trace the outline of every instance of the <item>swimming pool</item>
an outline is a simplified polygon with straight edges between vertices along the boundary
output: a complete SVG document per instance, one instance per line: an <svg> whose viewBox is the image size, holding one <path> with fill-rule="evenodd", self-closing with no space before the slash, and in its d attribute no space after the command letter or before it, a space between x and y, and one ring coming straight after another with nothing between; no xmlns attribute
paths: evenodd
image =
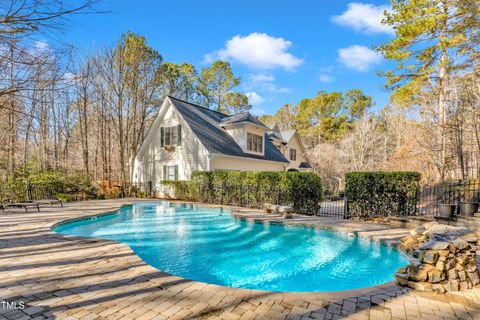
<svg viewBox="0 0 480 320"><path fill-rule="evenodd" d="M64 234L110 239L127 244L139 256L147 263L163 271L188 279L232 287L276 291L306 292L323 291L334 291L363 288L391 281L396 270L408 263L407 258L397 250L380 243L327 230L277 224L254 223L236 219L226 210L192 206L187 204L173 204L166 202L148 202L121 208L117 213L69 223L56 227L55 231Z"/></svg>

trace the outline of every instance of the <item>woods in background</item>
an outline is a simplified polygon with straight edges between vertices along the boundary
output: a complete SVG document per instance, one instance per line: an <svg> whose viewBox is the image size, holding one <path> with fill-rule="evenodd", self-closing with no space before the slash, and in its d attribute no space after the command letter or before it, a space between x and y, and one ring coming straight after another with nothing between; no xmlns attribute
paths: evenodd
<svg viewBox="0 0 480 320"><path fill-rule="evenodd" d="M68 15L93 11L94 1L86 1L69 8L62 6L62 1L49 1L3 2L1 7L9 13L0 20L0 36L1 46L0 65L2 77L0 81L0 175L2 180L25 177L35 172L56 171L68 173L80 171L93 181L115 181L123 187L131 180L129 169L156 111L165 97L171 95L226 113L233 113L249 109L248 99L243 93L233 91L240 83L240 77L235 77L228 62L218 61L198 72L193 65L187 63L177 64L163 61L161 54L148 45L144 37L131 32L125 33L114 45L84 56L70 49L64 44L54 46L37 39L41 36L68 23Z"/></svg>
<svg viewBox="0 0 480 320"><path fill-rule="evenodd" d="M339 92L320 92L315 98L302 100L296 107L287 105L274 115L262 117L265 121L288 123L287 127L292 127L300 130L309 149L309 158L317 172L331 188L338 190L343 188L341 176L347 171L382 170L413 170L421 172L425 182L434 182L449 179L467 179L480 177L480 69L479 65L480 51L480 2L473 0L459 1L451 0L418 1L406 0L391 0L392 10L385 13L385 19L381 22L394 30L395 36L392 40L375 48L387 59L396 62L396 69L378 73L386 78L386 88L392 91L390 103L379 112L368 112L372 101L359 90L353 90L343 94Z"/></svg>
<svg viewBox="0 0 480 320"><path fill-rule="evenodd" d="M248 98L238 90L242 80L234 74L228 62L218 61L199 70L188 62L177 64L164 61L161 54L151 47L143 36L128 31L109 46L86 54L75 51L66 43L48 43L42 40L47 34L49 39L70 22L70 17L76 14L95 13L96 0L61 1L11 0L1 2L0 31L0 178L4 181L26 177L32 173L50 171L82 174L92 181L115 181L124 188L131 180L129 167L161 101L169 94L225 113L235 113L251 109ZM297 105L286 104L273 115L261 116L262 121L278 125L280 129L297 128L301 134L308 151L309 160L329 190L342 190L344 173L348 171L381 170L413 170L421 172L424 181L433 182L448 179L466 179L480 176L480 69L479 65L480 25L480 2L473 0L438 0L428 1L392 0L392 11L386 13L383 23L395 30L395 38L375 48L387 59L394 61L398 68L379 72L386 80L386 87L393 92L388 106L374 106L373 99L358 88L343 92L319 91L316 96L303 99Z"/></svg>

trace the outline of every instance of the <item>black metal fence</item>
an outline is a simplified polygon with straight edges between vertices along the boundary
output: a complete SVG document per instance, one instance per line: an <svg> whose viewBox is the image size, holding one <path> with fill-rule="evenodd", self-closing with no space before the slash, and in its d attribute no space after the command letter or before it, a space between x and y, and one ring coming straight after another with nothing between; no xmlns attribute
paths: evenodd
<svg viewBox="0 0 480 320"><path fill-rule="evenodd" d="M319 201L316 201L302 197L295 199L291 189L283 189L278 186L272 186L268 188L259 188L256 186L228 184L216 184L212 186L202 185L197 185L197 201L203 202L252 208L263 208L263 203L268 203L286 206L291 206L298 212L305 214L312 215L319 211Z"/></svg>
<svg viewBox="0 0 480 320"><path fill-rule="evenodd" d="M320 216L336 218L345 218L345 208L346 202L343 194L341 195L325 195L320 203L318 210L316 215Z"/></svg>
<svg viewBox="0 0 480 320"><path fill-rule="evenodd" d="M476 179L471 179L469 180L464 180L448 181L422 187L418 198L417 209L417 214L421 216L438 216L439 204L447 204L456 205L460 202L478 202L480 199L480 180Z"/></svg>
<svg viewBox="0 0 480 320"><path fill-rule="evenodd" d="M336 218L348 218L348 199L342 194L333 194L325 190L321 201L294 201L295 195L293 190L286 190L276 186L262 189L247 185L225 185L221 184L209 185L204 184L197 187L193 201L254 208L262 208L265 202L281 205L293 206L297 212L305 214ZM461 202L480 202L480 179L465 180L447 181L431 185L425 185L421 187L415 201L411 205L412 209L408 215L432 217L439 215L439 204L457 204ZM158 194L151 184L135 185L136 195L157 196L170 193L174 197L171 186L167 186ZM399 197L397 205L402 206L402 201ZM396 214L389 211L390 216Z"/></svg>
<svg viewBox="0 0 480 320"><path fill-rule="evenodd" d="M14 187L0 187L0 202L21 202L38 200L51 199L57 199L60 195L65 193L64 187L53 185L55 186L45 185L34 185L27 184L23 185L19 185ZM81 200L82 197L72 195L73 200Z"/></svg>

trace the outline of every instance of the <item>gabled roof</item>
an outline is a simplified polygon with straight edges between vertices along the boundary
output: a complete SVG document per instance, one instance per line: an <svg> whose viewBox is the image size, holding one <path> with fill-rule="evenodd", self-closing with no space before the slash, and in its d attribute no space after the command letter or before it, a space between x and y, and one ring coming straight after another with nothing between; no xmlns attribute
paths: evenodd
<svg viewBox="0 0 480 320"><path fill-rule="evenodd" d="M227 116L220 121L222 125L238 123L247 122L251 123L264 128L269 129L269 128L255 117L248 112L244 112L236 114L229 116Z"/></svg>
<svg viewBox="0 0 480 320"><path fill-rule="evenodd" d="M281 135L281 133L277 131L269 131L267 134L268 138L272 140L275 139L282 142L282 143L286 144L288 142L286 141L285 141Z"/></svg>
<svg viewBox="0 0 480 320"><path fill-rule="evenodd" d="M296 132L296 130L283 130L285 131L280 131L280 133L283 139L288 142Z"/></svg>
<svg viewBox="0 0 480 320"><path fill-rule="evenodd" d="M265 152L264 156L260 156L244 152L231 136L221 126L223 119L233 117L179 99L169 96L171 102L201 142L210 153L258 159L287 163L290 163L277 148L273 145L269 139L264 139L265 143Z"/></svg>

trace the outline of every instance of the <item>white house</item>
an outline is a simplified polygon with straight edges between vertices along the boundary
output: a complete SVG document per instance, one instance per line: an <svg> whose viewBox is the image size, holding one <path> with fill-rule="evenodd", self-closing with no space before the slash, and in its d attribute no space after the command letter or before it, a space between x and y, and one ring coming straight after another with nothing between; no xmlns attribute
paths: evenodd
<svg viewBox="0 0 480 320"><path fill-rule="evenodd" d="M276 128L269 128L248 112L231 115L227 115L169 96L165 100L159 110L154 121L138 151L133 170L134 183L148 186L149 191L157 193L161 186L161 180L188 180L194 170L201 170L205 171L218 170L267 171L312 171L305 157L305 151L299 135L295 130L281 131Z"/></svg>

